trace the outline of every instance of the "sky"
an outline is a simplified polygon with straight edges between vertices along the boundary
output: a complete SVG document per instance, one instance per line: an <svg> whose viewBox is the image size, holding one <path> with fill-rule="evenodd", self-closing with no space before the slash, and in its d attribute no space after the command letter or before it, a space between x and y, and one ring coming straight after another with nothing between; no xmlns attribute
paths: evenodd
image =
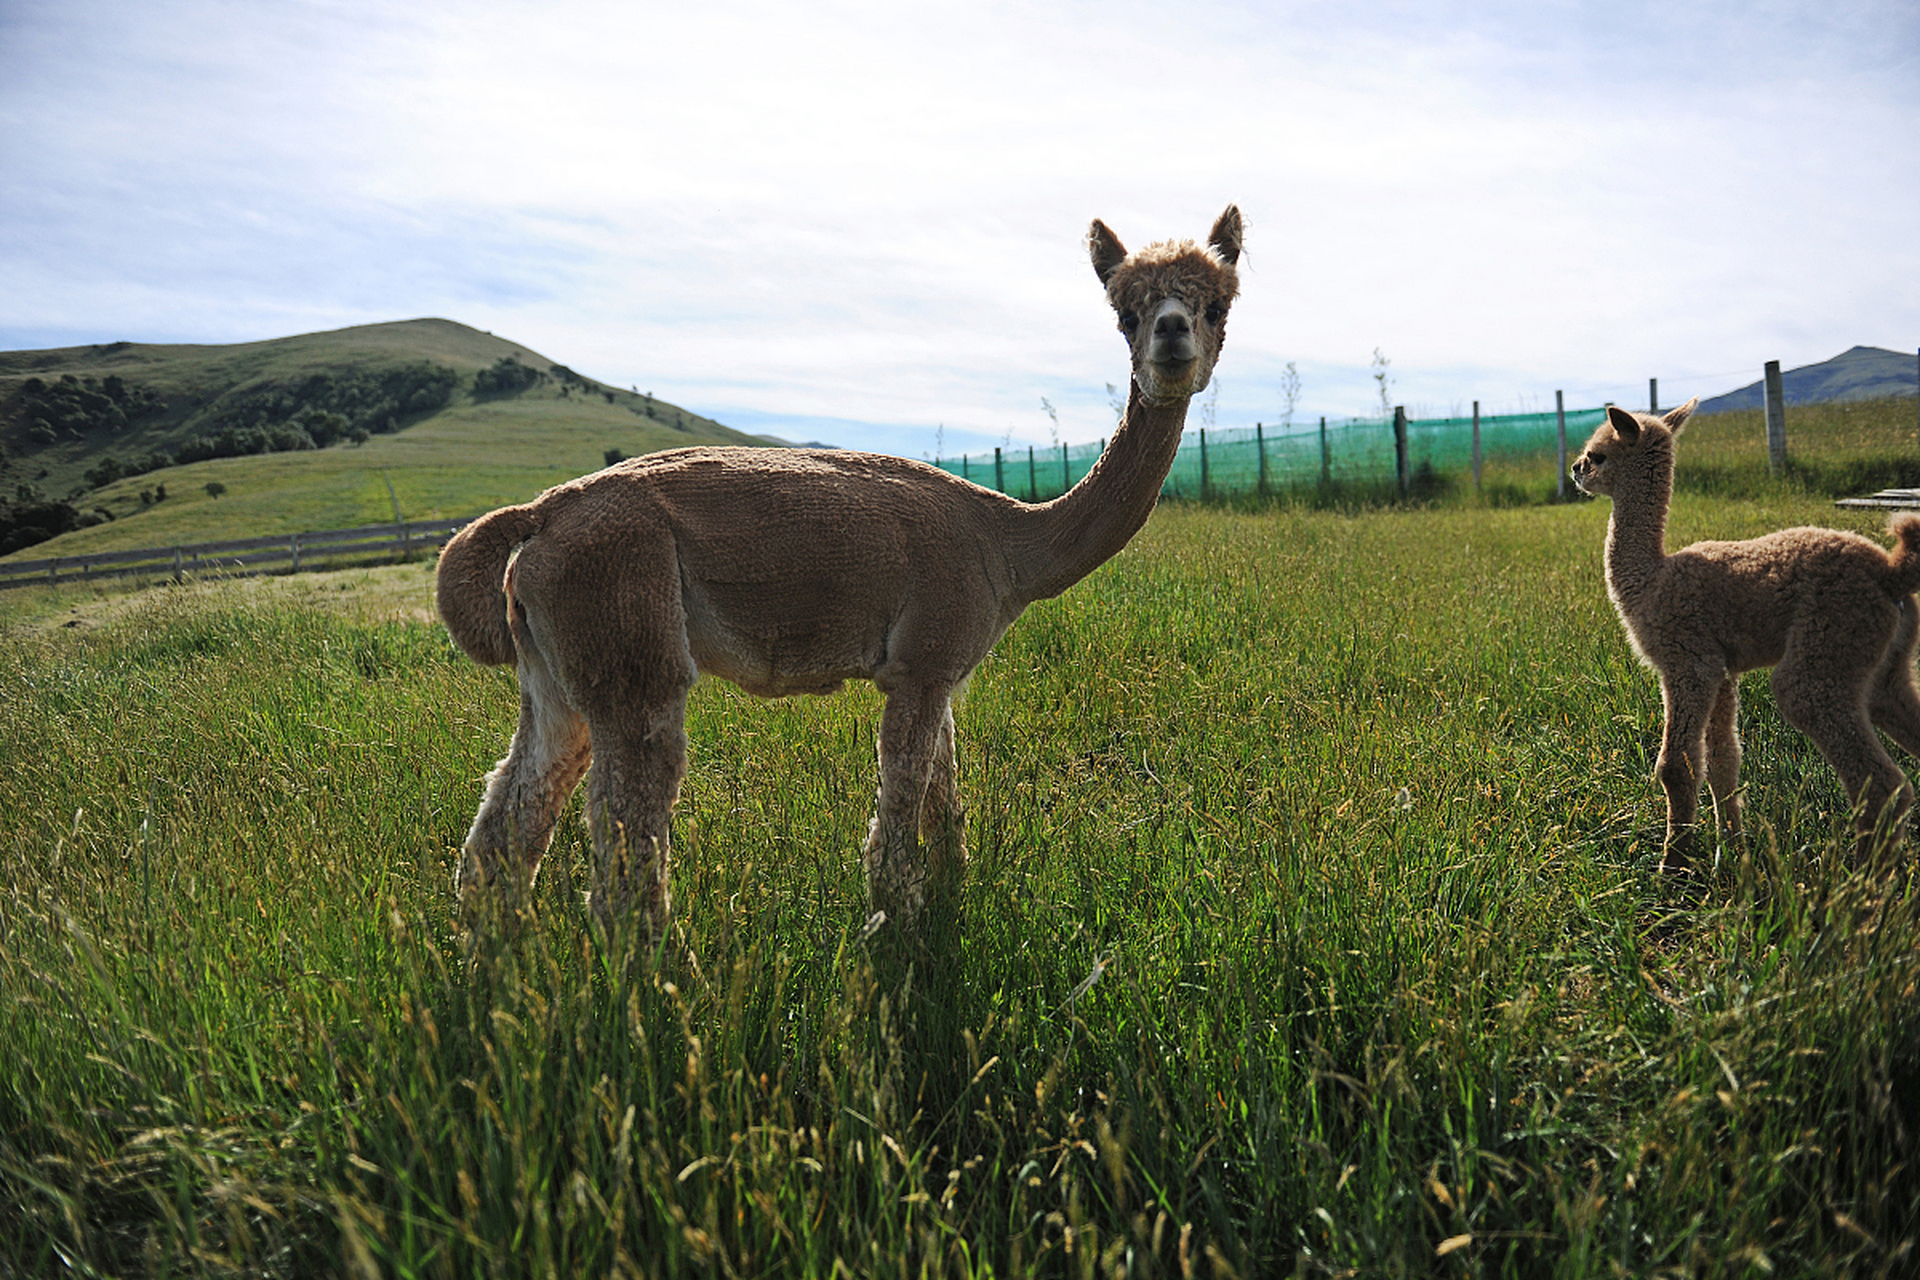
<svg viewBox="0 0 1920 1280"><path fill-rule="evenodd" d="M1542 0L1212 3L650 2L379 0L0 0L0 350L118 341L228 343L433 315L489 330L608 384L635 387L745 430L924 457L1001 445L1091 441L1110 433L1127 356L1083 246L1090 219L1104 219L1126 244L1203 235L1228 202L1247 219L1241 288L1213 389L1196 402L1188 426L1240 427L1380 413L1384 399L1417 417L1525 411L1615 401L1641 407L1657 377L1662 407L1754 382L1768 359L1794 369L1858 345L1920 349L1920 5L1910 0Z"/></svg>

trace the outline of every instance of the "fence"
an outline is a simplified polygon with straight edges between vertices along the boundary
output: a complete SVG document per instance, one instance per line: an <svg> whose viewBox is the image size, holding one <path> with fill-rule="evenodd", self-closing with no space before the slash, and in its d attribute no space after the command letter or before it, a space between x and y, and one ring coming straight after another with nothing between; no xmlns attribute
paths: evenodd
<svg viewBox="0 0 1920 1280"><path fill-rule="evenodd" d="M215 542L0 563L0 590L15 587L78 582L126 576L172 577L177 580L187 575L214 572L237 576L271 571L266 566L287 563L291 572L349 558L366 558L392 554L402 558L416 550L430 548L468 523L471 518L413 522Z"/></svg>
<svg viewBox="0 0 1920 1280"><path fill-rule="evenodd" d="M1161 492L1166 497L1205 499L1274 493L1333 484L1398 484L1404 492L1410 475L1420 471L1477 473L1479 461L1554 454L1563 442L1577 448L1605 417L1604 408L1508 415L1431 419L1350 418L1288 428L1241 428L1187 432ZM1006 449L934 461L939 468L1026 501L1042 501L1062 494L1089 471L1106 445L1101 443Z"/></svg>

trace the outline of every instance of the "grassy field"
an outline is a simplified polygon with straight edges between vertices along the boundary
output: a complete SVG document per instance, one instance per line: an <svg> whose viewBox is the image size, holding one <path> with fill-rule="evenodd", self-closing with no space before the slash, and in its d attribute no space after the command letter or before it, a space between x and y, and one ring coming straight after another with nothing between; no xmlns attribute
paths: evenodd
<svg viewBox="0 0 1920 1280"><path fill-rule="evenodd" d="M20 604L0 674L0 1196L0 1274L159 1275L1874 1275L1912 1274L1920 1214L1920 922L1913 893L1851 876L1836 843L1847 822L1837 783L1752 680L1745 710L1751 837L1722 851L1698 901L1658 883L1657 688L1630 655L1600 583L1605 504L1348 512L1163 508L1128 551L1062 598L1031 608L977 673L958 718L972 860L959 913L918 942L864 930L858 855L875 783L873 691L764 704L709 682L691 700L692 765L675 825L675 930L656 955L593 942L579 902L588 856L580 822L566 822L541 878L536 926L465 951L452 927L451 860L518 709L512 674L471 666L425 618L431 579L424 567ZM1682 495L1675 542L1813 521L1877 530L1783 484L1742 497Z"/></svg>

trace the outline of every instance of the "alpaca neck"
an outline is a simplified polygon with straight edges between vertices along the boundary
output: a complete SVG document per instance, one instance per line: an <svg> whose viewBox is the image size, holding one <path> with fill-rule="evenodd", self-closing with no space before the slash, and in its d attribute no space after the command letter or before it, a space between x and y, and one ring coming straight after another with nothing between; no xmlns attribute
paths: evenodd
<svg viewBox="0 0 1920 1280"><path fill-rule="evenodd" d="M1673 478L1669 467L1656 470L1652 483L1645 486L1631 486L1614 494L1606 547L1606 570L1608 583L1616 599L1631 601L1653 582L1666 558L1664 542Z"/></svg>
<svg viewBox="0 0 1920 1280"><path fill-rule="evenodd" d="M1120 426L1088 474L1068 492L1053 501L1023 508L1017 516L1017 533L1008 541L1021 560L1015 566L1021 594L1028 601L1059 595L1120 551L1145 523L1154 507L1180 445L1188 397L1157 405L1146 400L1136 383L1130 381L1129 400Z"/></svg>

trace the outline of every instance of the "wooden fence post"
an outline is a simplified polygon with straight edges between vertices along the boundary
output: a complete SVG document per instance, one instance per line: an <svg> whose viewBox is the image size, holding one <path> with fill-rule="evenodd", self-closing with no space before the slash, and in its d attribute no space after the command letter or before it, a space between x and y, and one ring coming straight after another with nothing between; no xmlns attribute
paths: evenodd
<svg viewBox="0 0 1920 1280"><path fill-rule="evenodd" d="M996 446L994 450L994 461L995 489L1000 492L1005 492L1003 459L1001 446Z"/></svg>
<svg viewBox="0 0 1920 1280"><path fill-rule="evenodd" d="M1319 423L1319 432L1321 451L1321 483L1323 487L1330 486L1331 482L1331 469L1330 446L1325 415L1321 415Z"/></svg>
<svg viewBox="0 0 1920 1280"><path fill-rule="evenodd" d="M1480 493L1482 485L1482 463L1480 417L1480 402L1476 400L1472 404L1472 432L1471 451L1473 480L1476 494Z"/></svg>
<svg viewBox="0 0 1920 1280"><path fill-rule="evenodd" d="M1568 478L1568 462L1563 390L1556 390L1557 442L1557 477L1556 500L1565 500Z"/></svg>
<svg viewBox="0 0 1920 1280"><path fill-rule="evenodd" d="M1029 445L1029 501L1035 502L1039 501L1035 452L1034 446Z"/></svg>
<svg viewBox="0 0 1920 1280"><path fill-rule="evenodd" d="M1658 381L1657 377L1649 379L1649 412L1657 415L1659 411L1658 406Z"/></svg>
<svg viewBox="0 0 1920 1280"><path fill-rule="evenodd" d="M1257 467L1257 494L1263 498L1268 495L1267 461L1264 449L1263 425L1257 421L1256 426Z"/></svg>
<svg viewBox="0 0 1920 1280"><path fill-rule="evenodd" d="M1764 367L1765 420L1770 469L1774 475L1780 474L1786 463L1786 441L1783 386L1779 360L1767 361Z"/></svg>
<svg viewBox="0 0 1920 1280"><path fill-rule="evenodd" d="M1068 447L1064 442L1060 444L1061 454L1062 476L1062 493L1067 492L1071 487L1071 482L1068 458Z"/></svg>
<svg viewBox="0 0 1920 1280"><path fill-rule="evenodd" d="M1202 501L1208 500L1210 492L1210 484L1206 429L1202 427L1199 431L1199 442L1201 469L1200 494Z"/></svg>
<svg viewBox="0 0 1920 1280"><path fill-rule="evenodd" d="M1410 495L1410 472L1407 435L1407 417L1404 406L1394 406L1393 425L1397 481L1400 496L1404 498Z"/></svg>

